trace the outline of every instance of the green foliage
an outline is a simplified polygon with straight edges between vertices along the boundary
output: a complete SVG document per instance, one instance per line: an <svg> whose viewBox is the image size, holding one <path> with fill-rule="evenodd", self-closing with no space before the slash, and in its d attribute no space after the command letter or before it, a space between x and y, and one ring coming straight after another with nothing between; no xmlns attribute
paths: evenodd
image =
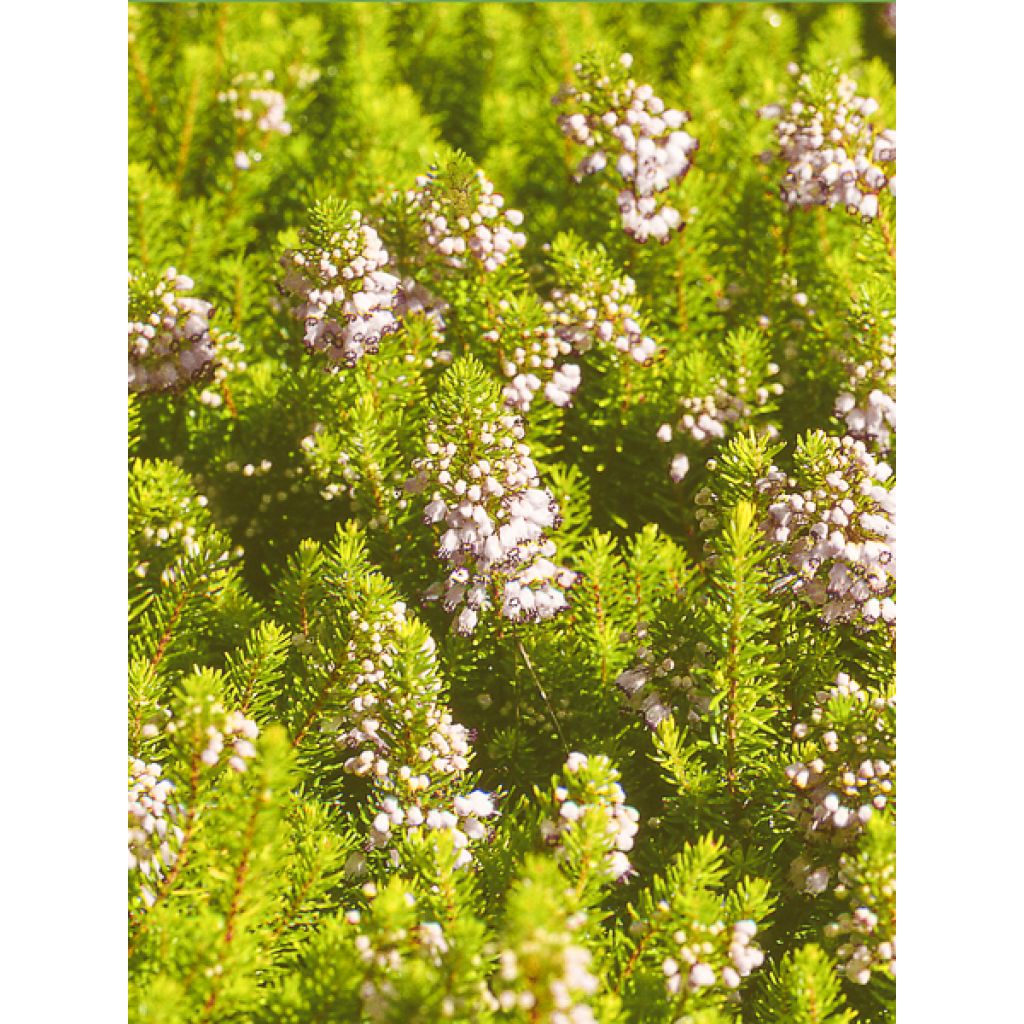
<svg viewBox="0 0 1024 1024"><path fill-rule="evenodd" d="M869 4L138 4L129 6L129 318L149 320L152 285L173 266L212 307L218 364L200 384L129 398L129 1018L134 1021L538 1021L879 1024L895 1014L895 627L823 616L791 561L798 537L772 534L772 509L787 490L826 505L848 428L838 394L863 408L876 389L895 400L895 200L886 194L870 224L840 208L787 209L772 126L757 110L792 99L790 61L811 72L810 93L828 96L838 67L878 102L876 126L895 127L894 55ZM424 451L436 444L452 481L467 482L488 444L482 425L520 412L522 433L492 458L497 481L509 454L530 459L559 512L548 530L568 606L548 619L502 615L498 583L522 568L513 554L496 571L474 629L461 631L425 589L452 570L438 558L450 508L425 525ZM669 192L686 224L664 244L638 244L621 229L614 151L603 174L573 182L579 151L560 131L551 99L566 81L592 83L583 108L602 114L608 89L633 79L693 118L685 127L701 142L691 172ZM349 368L310 357L281 255L291 250L315 264L357 221L379 234L396 328ZM525 245L510 245L495 270L472 258L461 268L429 244L415 191L427 189L451 226L489 202L524 214ZM875 759L875 812L844 832L814 817L815 799L864 790L843 777ZM579 387L556 402L545 387L566 363L579 368ZM528 409L510 408L509 384L527 371L538 376ZM893 465L895 424L865 440L874 459ZM847 486L888 503L893 482L858 473ZM350 263L333 283L349 297L370 287ZM846 672L867 696L822 700ZM819 758L825 790L792 781ZM272 126L273 94L280 94L288 129ZM826 600L831 564L811 566Z"/></svg>
<svg viewBox="0 0 1024 1024"><path fill-rule="evenodd" d="M711 596L707 606L710 655L717 665L710 673L711 701L709 706L711 739L717 750L724 739L726 791L733 800L742 802L744 791L750 791L750 783L741 777L740 764L756 766L765 764L765 756L776 740L770 724L776 712L773 699L771 649L766 640L769 605L765 598L766 578L761 568L765 553L752 504L739 503L720 536L710 580Z"/></svg>
<svg viewBox="0 0 1024 1024"><path fill-rule="evenodd" d="M762 880L741 879L729 886L721 841L708 836L686 846L627 910L633 925L619 953L625 990L637 1006L653 1006L665 1001L664 978L673 975L663 966L667 957L681 957L685 973L687 961L682 951L691 949L719 974L729 968L728 952L735 922L752 922L756 933L775 903ZM671 1015L653 1018L667 1021L687 1013L703 1013L727 1010L729 1004L721 990L695 988L683 985L667 1000Z"/></svg>
<svg viewBox="0 0 1024 1024"><path fill-rule="evenodd" d="M777 971L773 972L757 1019L767 1021L791 1020L794 1024L850 1024L857 1019L855 1012L846 1007L840 983L825 952L816 944L809 944L785 955Z"/></svg>

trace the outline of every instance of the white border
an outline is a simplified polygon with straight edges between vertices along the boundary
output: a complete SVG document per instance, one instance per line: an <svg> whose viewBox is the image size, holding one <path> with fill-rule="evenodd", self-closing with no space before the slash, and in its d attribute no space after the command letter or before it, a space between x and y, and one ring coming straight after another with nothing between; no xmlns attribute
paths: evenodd
<svg viewBox="0 0 1024 1024"><path fill-rule="evenodd" d="M124 853L126 536L125 415L122 356L126 255L126 12L123 4L66 3L14 4L5 10L0 45L4 103L4 313L0 334L3 356L4 543L2 582L4 656L0 774L4 794L0 864L5 882L2 1016L10 1021L118 1020L125 1011L127 990Z"/></svg>
<svg viewBox="0 0 1024 1024"><path fill-rule="evenodd" d="M1024 358L1021 186L1021 12L1014 4L904 1L899 6L899 101L901 141L899 295L903 576L900 643L900 1010L904 1024L920 1021L1020 1019L1016 981L1020 803L1012 785L1024 717L1024 672L1017 642L1022 632L1021 419ZM3 586L4 690L0 770L5 796L1 862L7 887L4 1016L11 1020L115 1019L123 1012L126 987L123 874L125 414L121 344L126 243L126 25L124 5L71 3L11 6L0 39L0 70L5 88L5 296L3 324L5 531Z"/></svg>
<svg viewBox="0 0 1024 1024"><path fill-rule="evenodd" d="M901 138L898 361L902 559L898 739L901 779L898 849L900 940L898 1007L904 1024L926 1021L1020 1021L1024 996L1018 994L1021 842L1020 803L1013 784L1024 725L1020 575L1022 571L1021 392L1024 381L1024 326L1017 306L1024 292L1021 251L1024 235L1016 172L1022 157L1020 125L1022 15L1016 4L903 1L898 8L898 101Z"/></svg>

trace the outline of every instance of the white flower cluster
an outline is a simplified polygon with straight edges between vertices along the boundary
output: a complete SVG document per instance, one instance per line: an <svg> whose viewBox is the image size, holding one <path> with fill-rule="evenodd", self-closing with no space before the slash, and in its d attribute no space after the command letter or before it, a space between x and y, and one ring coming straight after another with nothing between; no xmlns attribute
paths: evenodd
<svg viewBox="0 0 1024 1024"><path fill-rule="evenodd" d="M157 763L149 763L134 757L128 757L128 865L130 871L137 870L148 879L161 877L174 864L177 849L183 838L183 831L175 824L179 811L168 801L175 787L169 779L161 778L162 766ZM144 883L141 888L142 899L150 906L154 900L154 892Z"/></svg>
<svg viewBox="0 0 1024 1024"><path fill-rule="evenodd" d="M553 794L556 816L541 822L541 832L544 839L561 847L567 834L577 830L596 828L606 841L605 870L609 879L623 881L632 873L632 865L627 854L633 848L635 836L638 830L639 814L636 809L625 804L625 793L617 782L618 774L602 754L591 758L574 751L568 757L563 769L564 785L556 786Z"/></svg>
<svg viewBox="0 0 1024 1024"><path fill-rule="evenodd" d="M218 358L214 366L211 385L203 389L198 396L201 403L210 408L218 408L223 405L227 380L231 375L244 372L247 368L247 363L239 358L245 351L245 344L236 336L222 336L218 339L217 354Z"/></svg>
<svg viewBox="0 0 1024 1024"><path fill-rule="evenodd" d="M430 324L433 338L439 343L443 341L446 324L444 316L450 307L445 301L435 296L425 287L409 277L405 277L400 282L393 309L395 316L402 320L415 316L421 316Z"/></svg>
<svg viewBox="0 0 1024 1024"><path fill-rule="evenodd" d="M500 354L503 372L509 380L502 390L506 406L523 413L528 412L538 391L542 389L545 399L559 407L569 406L580 382L580 370L577 365L561 361L572 352L572 344L562 337L550 321L543 319L537 322L525 315L515 300L500 299L492 327L482 335L483 340L494 346Z"/></svg>
<svg viewBox="0 0 1024 1024"><path fill-rule="evenodd" d="M415 462L416 475L407 482L406 489L415 493L426 491L431 495L424 511L424 523L444 525L437 553L440 560L452 567L445 581L433 585L424 595L427 600L441 599L448 613L459 611L454 628L462 635L473 633L481 612L494 604L502 617L516 622L548 619L569 606L563 591L574 583L576 574L550 561L557 549L546 533L560 522L558 506L550 491L543 489L524 438L526 432L520 417L503 412L495 405L480 411L485 418L479 429L461 421L428 425L427 456ZM464 448L449 439L459 437ZM461 454L468 449L473 457Z"/></svg>
<svg viewBox="0 0 1024 1024"><path fill-rule="evenodd" d="M890 465L875 459L860 440L827 438L829 470L818 486L796 491L796 481L773 468L757 484L759 490L774 496L765 528L770 539L785 547L790 565L797 571L790 581L795 591L822 608L823 622L852 622L866 627L880 621L894 628L896 620L895 583L896 555L895 514L896 490L884 485L893 476Z"/></svg>
<svg viewBox="0 0 1024 1024"><path fill-rule="evenodd" d="M743 980L764 963L764 952L751 942L758 931L753 920L739 920L729 930L721 920L706 928L695 922L687 933L681 930L674 932L673 941L678 947L677 955L664 958L662 967L667 992L674 997L685 988L691 992L712 987L719 983L729 990L737 989ZM726 965L717 972L708 961L723 943L723 937L727 937L729 944L725 954Z"/></svg>
<svg viewBox="0 0 1024 1024"><path fill-rule="evenodd" d="M659 350L655 341L647 335L638 319L639 313L635 281L628 275L605 282L585 281L578 290L554 289L545 308L561 338L570 344L574 352L583 355L596 345L629 357L638 364L648 365Z"/></svg>
<svg viewBox="0 0 1024 1024"><path fill-rule="evenodd" d="M895 774L893 716L895 697L871 696L845 673L839 673L834 686L817 694L809 723L799 722L793 728L794 739L807 745L804 758L786 767L786 776L799 794L790 809L810 839L821 838L844 844L856 837L874 813L883 811L894 798Z"/></svg>
<svg viewBox="0 0 1024 1024"><path fill-rule="evenodd" d="M399 329L394 310L397 299L400 279L382 269L389 263L389 256L374 229L363 223L361 213L353 210L342 216L345 226L339 230L315 233L326 237L307 237L302 248L285 252L280 262L287 272L282 282L282 288L303 300L291 313L305 324L304 343L308 351L325 354L333 370L342 365L352 368L363 355L377 353L382 338Z"/></svg>
<svg viewBox="0 0 1024 1024"><path fill-rule="evenodd" d="M393 842L395 829L403 827L409 832L423 830L448 832L457 851L455 867L463 867L473 862L473 855L469 847L472 842L485 840L490 836L483 820L497 815L493 795L478 789L453 798L450 810L431 807L425 810L422 799L403 806L395 796L385 797L371 825L370 849L386 848Z"/></svg>
<svg viewBox="0 0 1024 1024"><path fill-rule="evenodd" d="M402 723L404 715L387 713L392 706L400 712L407 703L392 677L397 649L397 632L407 622L405 602L395 601L374 621L368 621L356 607L347 612L352 632L343 655L354 672L346 686L347 704L344 711L324 721L322 731L337 733L338 746L353 751L343 764L347 773L395 784L398 766L392 764L390 752L394 744L394 725ZM465 730L437 717L438 744L424 749L422 763L441 774L464 771L468 766L468 744ZM419 696L428 710L438 698L439 680L431 676L423 679ZM410 769L401 778L410 792L427 789L432 780L426 775L414 779ZM433 661L434 647L432 639L427 638L424 651ZM336 671L336 665L326 665L327 671Z"/></svg>
<svg viewBox="0 0 1024 1024"><path fill-rule="evenodd" d="M174 786L170 780L162 778L162 766L157 763L147 763L139 758L128 757L128 823L129 869L140 869L145 875L169 865L175 859L168 840L175 838L180 841L182 833L172 825L176 810L167 803Z"/></svg>
<svg viewBox="0 0 1024 1024"><path fill-rule="evenodd" d="M877 444L880 450L886 451L890 448L892 433L896 424L896 400L877 387L869 392L863 405L859 405L851 392L843 392L837 398L835 404L835 414L843 420L849 436Z"/></svg>
<svg viewBox="0 0 1024 1024"><path fill-rule="evenodd" d="M626 187L617 194L623 229L641 244L652 238L664 243L683 223L680 211L667 203L659 204L658 195L686 176L700 143L680 127L691 119L689 113L667 107L648 84L639 84L627 74L633 62L631 54L623 54L607 72L581 63L574 65L580 85L565 85L555 98L555 103L568 103L570 112L559 115L557 124L564 135L590 150L576 168L575 180L603 170L612 160Z"/></svg>
<svg viewBox="0 0 1024 1024"><path fill-rule="evenodd" d="M627 356L638 364L649 365L658 350L656 342L646 334L641 322L635 281L627 275L603 281L591 278L575 283L572 288L555 288L543 305L544 321L534 326L508 324L506 317L512 308L507 300L499 301L496 327L484 335L484 339L499 347L503 358L502 370L510 380L504 389L505 403L523 413L528 411L537 393L542 390L545 398L558 407L569 406L581 382L581 369L576 363L564 361L570 355L583 356L595 347L608 352L616 359Z"/></svg>
<svg viewBox="0 0 1024 1024"><path fill-rule="evenodd" d="M578 389L581 381L581 372L578 364L568 363L554 367L554 354L561 354L561 344L554 331L547 326L531 332L533 336L530 340L525 339L518 345L502 368L511 379L502 391L505 401L509 407L525 413L529 411L537 391L543 386L544 397L555 406L562 408L571 405L573 396ZM551 372L547 382L543 383L534 370L540 367L523 371L523 364L538 360L543 368ZM492 331L485 335L485 340L493 340L496 332Z"/></svg>
<svg viewBox="0 0 1024 1024"><path fill-rule="evenodd" d="M250 72L242 73L234 78L229 89L218 93L217 98L219 102L232 104L232 114L237 124L238 147L234 156L234 164L240 171L248 170L254 162L262 160L262 147L255 142L253 128L263 135L263 143L272 134L291 135L292 126L286 117L286 103L284 95L279 91L269 87L276 77L273 71L267 70L260 75Z"/></svg>
<svg viewBox="0 0 1024 1024"><path fill-rule="evenodd" d="M726 376L719 378L712 395L684 397L680 402L681 414L677 428L699 442L724 438L729 427L754 415L758 409L765 407L773 398L783 394L783 385L777 381L754 388L751 403L741 396L747 391L747 379L741 374L731 386ZM659 440L670 441L672 436L671 426L664 424L658 431ZM768 374L773 377L780 371L776 363L769 363Z"/></svg>
<svg viewBox="0 0 1024 1024"><path fill-rule="evenodd" d="M843 420L848 435L872 445L880 452L890 451L896 424L895 376L895 335L891 334L881 338L879 353L876 358L866 359L852 367L846 389L837 396L834 409L836 416Z"/></svg>
<svg viewBox="0 0 1024 1024"><path fill-rule="evenodd" d="M368 621L355 609L350 610L351 636L344 653L355 672L346 686L346 709L323 722L321 731L335 733L338 746L350 752L343 765L345 773L371 780L378 794L376 814L370 826L368 849L390 848L396 828L451 831L462 866L471 860L468 842L488 838L482 820L497 814L492 796L479 790L450 796L468 770L471 756L470 734L444 707L433 639L428 634L421 652L428 657L429 669L421 675L415 694L393 671L399 653L398 633L407 623L405 603L396 600L376 621Z"/></svg>
<svg viewBox="0 0 1024 1024"><path fill-rule="evenodd" d="M467 258L471 258L486 271L495 271L506 262L509 252L514 248L522 248L526 242L525 234L518 230L524 219L521 210L505 209L505 200L481 169L476 169L460 190L461 194L456 201L447 194L446 177L437 175L437 168L432 168L431 173L416 178L417 188L408 191L405 198L422 224L427 244L442 256L448 266L457 269L465 268Z"/></svg>
<svg viewBox="0 0 1024 1024"><path fill-rule="evenodd" d="M226 764L233 770L239 773L247 771L246 762L256 756L256 749L253 742L259 735L259 729L255 722L245 717L241 712L233 711L227 715L221 728L211 725L206 729L207 743L201 755L202 762L210 767L217 764L227 743L229 747L230 756Z"/></svg>
<svg viewBox="0 0 1024 1024"><path fill-rule="evenodd" d="M598 977L591 972L592 956L587 949L571 942L571 934L551 932L542 925L515 950L503 949L499 956L499 971L492 987L497 994L492 1008L501 1016L509 1014L516 1018L552 1024L597 1024L597 1018L586 1000L597 992L600 985Z"/></svg>
<svg viewBox="0 0 1024 1024"><path fill-rule="evenodd" d="M216 337L211 331L209 321L213 308L210 302L182 294L195 286L193 280L170 266L159 279L129 272L128 373L128 391L139 393L151 393L178 389L207 375L212 369L216 353Z"/></svg>
<svg viewBox="0 0 1024 1024"><path fill-rule="evenodd" d="M841 859L839 875L840 882L835 891L840 898L846 900L853 909L844 913L824 927L826 938L842 940L835 951L842 970L852 983L867 985L875 972L894 980L896 975L896 946L895 923L896 910L895 875L895 849L883 864L876 864L871 870L864 859L847 854Z"/></svg>
<svg viewBox="0 0 1024 1024"><path fill-rule="evenodd" d="M842 913L836 921L826 926L826 935L831 938L842 937L846 939L836 950L842 971L850 981L856 984L865 985L869 982L873 971L887 972L894 979L896 972L896 940L878 939L876 933L879 923L877 915L866 906L859 906L851 913Z"/></svg>
<svg viewBox="0 0 1024 1024"><path fill-rule="evenodd" d="M766 418L775 409L774 400L784 392L783 384L774 378L779 374L779 365L769 359L760 321L759 329L733 332L725 338L720 354L720 364L730 369L718 377L709 375L704 360L687 361L688 394L678 401L678 419L676 423L663 422L656 432L657 440L666 444L672 442L676 431L701 444L722 439L732 430L754 426L760 435L771 438L777 436L777 427ZM669 476L675 484L681 482L690 470L690 458L683 452L677 452L670 461ZM710 518L713 525L713 519L698 512L700 519Z"/></svg>
<svg viewBox="0 0 1024 1024"><path fill-rule="evenodd" d="M868 221L878 216L879 196L886 187L895 195L896 136L893 130L880 130L869 120L879 107L877 101L856 95L857 83L844 74L836 76L823 97L815 102L811 95L812 78L794 65L789 68L797 81L798 97L786 108L776 103L760 109L760 117L779 119L776 130L781 159L788 165L780 188L783 201L791 207L842 206Z"/></svg>

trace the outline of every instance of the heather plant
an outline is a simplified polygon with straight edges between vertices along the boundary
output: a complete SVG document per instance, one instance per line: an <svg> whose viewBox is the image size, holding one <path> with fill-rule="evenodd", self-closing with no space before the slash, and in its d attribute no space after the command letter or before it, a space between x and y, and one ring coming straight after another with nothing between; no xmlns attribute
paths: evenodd
<svg viewBox="0 0 1024 1024"><path fill-rule="evenodd" d="M690 1022L694 1024L891 1021L895 1011L895 24L881 6L721 4L142 4L129 6L129 532L128 841L129 1011L132 1021Z"/></svg>

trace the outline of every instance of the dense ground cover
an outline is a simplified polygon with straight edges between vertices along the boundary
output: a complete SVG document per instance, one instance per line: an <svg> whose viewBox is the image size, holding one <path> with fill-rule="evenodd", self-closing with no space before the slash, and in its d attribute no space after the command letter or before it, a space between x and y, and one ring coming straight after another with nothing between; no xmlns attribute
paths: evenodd
<svg viewBox="0 0 1024 1024"><path fill-rule="evenodd" d="M168 5L129 7L129 596L129 927L133 1020L882 1021L892 1017L895 968L895 97L892 13L881 5Z"/></svg>

